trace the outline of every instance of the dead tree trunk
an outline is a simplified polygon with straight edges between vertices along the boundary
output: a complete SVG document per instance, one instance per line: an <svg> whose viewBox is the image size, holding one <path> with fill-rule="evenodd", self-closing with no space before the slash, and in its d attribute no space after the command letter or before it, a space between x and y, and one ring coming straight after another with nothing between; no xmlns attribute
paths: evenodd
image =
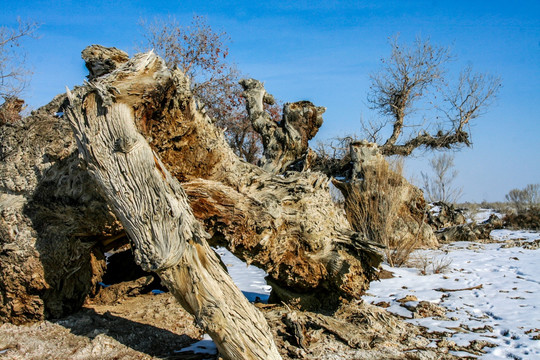
<svg viewBox="0 0 540 360"><path fill-rule="evenodd" d="M308 167L308 141L314 137L323 123L322 115L327 108L314 106L310 101L303 101L285 104L283 110L283 118L278 124L271 119L269 114L264 109L264 103L273 104L274 100L273 96L267 93L260 81L253 79L244 79L240 81L244 91L249 118L255 131L261 135L264 149L263 154L262 168L271 173L282 173L292 165L303 160L300 170Z"/></svg>
<svg viewBox="0 0 540 360"><path fill-rule="evenodd" d="M80 154L111 207L122 223L133 244L136 260L146 271L156 271L182 305L195 316L197 321L216 343L223 357L227 359L281 359L263 315L251 305L221 267L215 254L206 243L207 234L192 214L185 193L177 180L173 178L154 154L144 138L135 128L133 110L125 104L115 102L111 93L115 90L97 82L70 95L70 105L67 115L76 137Z"/></svg>
<svg viewBox="0 0 540 360"><path fill-rule="evenodd" d="M152 54L142 54L124 63L125 56L107 51L101 56L99 47L92 47L88 67L93 70L90 81L108 92L106 97L111 103L99 107L106 110L112 104L125 104L131 111L136 127L153 149L161 167L183 183L194 215L211 235L213 244L225 245L239 257L264 269L278 300L301 298L303 307L338 306L341 299L358 299L367 288L381 259L380 250L367 241L362 234L352 230L343 210L333 204L328 187L330 179L322 173L309 171L289 171L276 175L241 160L228 145L221 131L196 103L190 91L189 81L179 70L168 70L161 59ZM24 322L65 315L76 310L100 278L105 261L101 256L96 263L91 255L92 250L100 255L100 243L111 241L123 233L122 226L110 210L102 196L96 193L96 183L82 167L70 126L64 117L49 115L64 111L59 99L37 111L37 115L24 119L19 123L0 126L0 261L0 321ZM183 249L164 238L161 247L147 252L153 245L142 242L135 251L140 262L151 269L181 261L182 256L173 253ZM320 118L310 105L301 111L293 128L300 129L300 142L285 142L283 149L292 154L296 144L301 144L299 154L307 154L305 145L320 124ZM137 143L129 138L117 142L115 156L127 153ZM134 214L128 214L121 222L132 221ZM156 196L164 205L169 200Z"/></svg>
<svg viewBox="0 0 540 360"><path fill-rule="evenodd" d="M344 181L333 180L334 185L341 191L345 199L344 205L348 220L356 231L363 232L370 240L387 245L387 254L396 259L398 263L406 258L413 249L421 247L436 247L438 244L431 228L426 221L426 204L420 190L411 184L399 173L392 170L385 158L381 155L377 144L364 141L350 143L351 167L348 178Z"/></svg>
<svg viewBox="0 0 540 360"><path fill-rule="evenodd" d="M173 80L149 108L155 109L150 115L138 116L149 120L143 127L156 152L173 174L182 180L195 215L212 236L212 241L226 246L239 257L262 268L269 273L268 281L272 285L274 295L281 300L300 298L304 308L335 307L343 299L359 298L368 287L381 260L379 249L365 239L363 235L352 230L343 211L333 203L329 191L329 178L322 173L306 171L290 171L277 175L299 154L307 154L307 141L316 131L321 121L320 113L314 105L309 105L303 117L298 116L289 125L298 129L299 138L280 137L285 134L280 128L269 134L268 144L274 144L285 152L266 152L278 155L271 158L269 171L243 161L233 153L220 130L215 128L211 119L198 109L181 75L173 71ZM266 93L261 85L260 94Z"/></svg>

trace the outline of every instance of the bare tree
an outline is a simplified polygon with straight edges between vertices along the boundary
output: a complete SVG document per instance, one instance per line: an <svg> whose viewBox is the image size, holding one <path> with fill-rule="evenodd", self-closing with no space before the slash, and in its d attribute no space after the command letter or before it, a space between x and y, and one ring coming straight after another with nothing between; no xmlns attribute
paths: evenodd
<svg viewBox="0 0 540 360"><path fill-rule="evenodd" d="M245 109L245 101L242 96L242 90L238 82L240 78L240 73L234 64L228 61L228 44L231 38L224 32L215 32L207 23L205 18L200 16L194 16L189 26L183 26L173 17L162 19L157 18L151 23L143 20L140 24L143 28L145 41L141 50L148 50L152 49L165 60L169 68L177 67L191 79L191 88L192 92L209 116L216 121L216 125L224 129L229 143L237 155L251 163L256 163L262 153L262 147L260 135L254 131ZM265 106L274 121L279 121L281 114L278 104Z"/></svg>
<svg viewBox="0 0 540 360"><path fill-rule="evenodd" d="M164 59L169 68L177 67L191 79L191 89L193 93L207 109L212 117L218 120L227 115L233 108L238 107L240 90L238 83L239 73L235 66L227 61L229 36L225 32L217 33L207 23L205 18L200 16L194 16L189 26L181 26L175 17L170 16L166 19L155 18L151 24L144 20L140 22L145 40L142 51L152 49Z"/></svg>
<svg viewBox="0 0 540 360"><path fill-rule="evenodd" d="M430 164L433 176L422 172L421 174L423 181L424 193L427 200L431 202L441 201L447 203L454 203L462 196L462 189L453 185L453 182L457 176L458 171L454 169L454 155L443 153L431 159Z"/></svg>
<svg viewBox="0 0 540 360"><path fill-rule="evenodd" d="M20 95L27 84L28 77L31 73L25 65L26 54L22 47L22 39L29 37L34 37L39 25L35 22L29 21L24 21L17 19L18 25L15 29L4 26L0 27L0 97L7 101Z"/></svg>
<svg viewBox="0 0 540 360"><path fill-rule="evenodd" d="M396 155L409 156L416 148L437 149L445 148L449 149L471 144L469 123L482 114L495 98L501 85L501 80L497 77L484 74L474 73L471 67L465 68L461 73L455 86L450 83L446 66L454 57L448 48L432 45L429 40L417 39L412 46L399 44L397 36L390 41L391 55L382 61L383 65L380 71L371 75L372 83L368 97L371 108L377 110L383 117L381 121L371 123L367 128L371 130L368 135L378 134L386 127L391 127L390 135L380 147L381 153L385 155ZM418 114L418 107L424 108L425 112Z"/></svg>
<svg viewBox="0 0 540 360"><path fill-rule="evenodd" d="M509 193L505 195L506 200L514 205L516 211L521 212L539 207L540 203L540 184L528 184L525 188L521 189L512 189Z"/></svg>

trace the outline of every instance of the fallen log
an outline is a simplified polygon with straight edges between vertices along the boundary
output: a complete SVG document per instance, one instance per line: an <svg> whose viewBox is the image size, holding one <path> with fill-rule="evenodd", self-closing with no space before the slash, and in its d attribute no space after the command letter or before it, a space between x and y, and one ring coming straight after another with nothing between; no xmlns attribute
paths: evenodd
<svg viewBox="0 0 540 360"><path fill-rule="evenodd" d="M265 169L243 161L229 147L222 132L197 104L189 90L188 80L178 71L172 71L168 78L162 75L152 75L153 66L149 65L143 81L137 77L130 79L125 77L113 87L128 89L131 82L140 88L137 93L146 95L118 95L134 107L139 130L149 139L152 147L170 172L181 181L187 193L195 216L212 236L210 243L225 246L241 259L264 269L269 275L267 280L273 287L272 299L278 302L300 297L303 308L337 307L341 298L359 299L369 285L382 258L380 250L361 233L352 230L343 210L334 204L329 191L330 178L323 173L308 171L280 171L295 163L292 158L309 154L307 143L321 124L322 108L304 102L286 105L287 121L266 134L275 151L265 150L269 167ZM256 93L261 108L264 89ZM152 76L155 81L147 81Z"/></svg>
<svg viewBox="0 0 540 360"><path fill-rule="evenodd" d="M194 214L211 236L210 243L223 245L245 261L261 267L269 274L268 281L273 287L275 302L300 297L302 308L337 307L342 299L359 299L369 285L381 260L380 250L361 233L352 230L343 210L334 204L329 192L329 177L316 171L289 171L276 175L241 160L229 147L222 132L198 105L190 91L189 80L180 71L167 69L160 58L152 54L141 54L128 61L126 57L109 49L100 56L101 47L91 47L88 68L100 70L91 72L90 84L101 83L112 103L125 105L131 110L136 127L155 152L157 165L182 182ZM103 251L125 246L124 228L107 204L79 157L77 145L65 115L66 95L61 95L20 122L0 125L0 271L0 321L20 323L64 316L78 310L88 295L93 295L106 267ZM306 103L291 126L305 136L300 141L303 145L317 128L303 124L319 119ZM133 141L127 139L116 143L118 154L129 153ZM143 262L151 263L141 256L137 247L134 254ZM302 157L309 153L302 144ZM87 91L85 85L74 92ZM106 59L113 54L113 63Z"/></svg>
<svg viewBox="0 0 540 360"><path fill-rule="evenodd" d="M89 172L95 180L108 203L122 223L133 244L136 261L144 270L156 272L186 310L195 316L197 323L212 337L224 359L281 359L265 319L256 308L251 305L221 266L217 257L205 241L208 235L192 214L186 195L177 180L171 176L163 164L154 154L144 138L136 129L133 111L124 103L116 103L112 95L114 90L97 81L84 88L68 94L70 105L66 113L74 132L80 154L85 161ZM138 65L146 65L145 61L133 64L136 72Z"/></svg>

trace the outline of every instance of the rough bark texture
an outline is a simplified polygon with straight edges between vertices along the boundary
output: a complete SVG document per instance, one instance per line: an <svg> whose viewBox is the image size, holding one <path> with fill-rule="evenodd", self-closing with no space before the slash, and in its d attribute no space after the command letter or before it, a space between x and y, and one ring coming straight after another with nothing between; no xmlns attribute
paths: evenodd
<svg viewBox="0 0 540 360"><path fill-rule="evenodd" d="M118 80L110 83L108 88L116 103L123 103L132 110L136 126L172 175L184 183L195 216L212 236L211 242L224 244L244 260L259 265L269 273L269 280L281 299L301 297L310 306L336 305L340 298L359 298L368 286L381 259L379 250L351 228L342 210L333 205L328 189L329 177L315 172L291 172L275 176L254 165L244 162L233 153L223 136L203 110L199 110L190 92L188 79L178 71L162 71L158 60L139 70L137 77L123 78L123 73L133 70L134 65L131 61L113 71ZM96 189L95 183L81 167L74 140L65 117L52 115L63 111L64 97L59 97L29 117L14 124L5 124L0 127L1 220L2 268L0 287L2 321L22 322L60 316L77 308L100 278L104 261L100 252L114 245L111 241L124 235L121 225ZM128 150L133 144L129 140L117 143L119 152Z"/></svg>
<svg viewBox="0 0 540 360"><path fill-rule="evenodd" d="M13 123L21 120L23 118L20 114L24 107L24 100L20 99L16 97L8 97L4 98L4 102L0 105L0 125L7 123Z"/></svg>
<svg viewBox="0 0 540 360"><path fill-rule="evenodd" d="M283 108L283 119L277 124L264 109L264 103L273 104L274 100L272 96L266 92L262 83L254 79L244 79L239 82L244 90L244 96L246 100L248 113L254 130L261 135L264 149L263 153L262 168L271 173L281 174L292 165L303 160L300 170L309 166L307 159L308 153L308 141L314 137L323 123L322 115L327 108L314 106L310 101L303 101L285 104Z"/></svg>
<svg viewBox="0 0 540 360"><path fill-rule="evenodd" d="M110 94L117 90L116 83L119 79L125 84L135 81L150 68L154 70L154 77L168 76L169 72L162 61L153 54L149 53L136 57L125 67L93 83L71 96L67 115L76 137L80 154L87 164L87 168L115 213L121 221L133 244L136 262L146 271L156 271L181 303L213 339L225 359L280 359L264 317L252 306L234 284L205 240L208 235L192 214L186 195L177 180L173 178L153 152L142 135L136 129L133 114L133 109L119 97L114 97Z"/></svg>
<svg viewBox="0 0 540 360"><path fill-rule="evenodd" d="M52 115L61 110L65 97L61 96L23 120L0 126L0 322L21 323L60 316L78 309L101 276L105 262L98 242L119 232L121 227L95 189L95 184L81 167L77 157L75 140L69 135L70 129L66 122Z"/></svg>
<svg viewBox="0 0 540 360"><path fill-rule="evenodd" d="M379 250L350 228L344 213L334 205L329 192L329 177L318 172L289 172L276 176L237 157L226 143L221 130L217 129L210 118L198 109L191 95L185 89L189 88L187 81L180 73L173 72L168 83L153 85L157 95L144 97L155 99L143 108L147 112L135 117L140 120L139 127L151 141L151 145L173 175L182 180L195 215L212 236L211 242L223 244L245 261L256 264L268 272L276 295L283 299L301 297L306 306L336 305L339 297L359 299L373 277L373 270L381 261Z"/></svg>
<svg viewBox="0 0 540 360"><path fill-rule="evenodd" d="M113 47L110 48L99 45L92 45L85 48L82 52L82 57L85 61L85 65L89 71L88 79L91 80L111 72L129 60L128 54L123 51Z"/></svg>

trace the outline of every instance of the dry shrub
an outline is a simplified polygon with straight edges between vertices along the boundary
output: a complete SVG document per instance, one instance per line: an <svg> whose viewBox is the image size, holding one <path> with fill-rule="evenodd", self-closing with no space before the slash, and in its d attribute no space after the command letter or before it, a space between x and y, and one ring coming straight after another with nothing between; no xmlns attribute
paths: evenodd
<svg viewBox="0 0 540 360"><path fill-rule="evenodd" d="M366 235L370 240L384 245L386 261L392 266L402 266L407 260L411 252L418 247L419 235L413 236L400 237L397 230L401 222L400 215L403 211L402 206L405 206L401 198L403 186L402 167L402 161L395 161L390 165L384 161L372 166L366 166L362 180L346 187L345 205L349 221L357 231Z"/></svg>
<svg viewBox="0 0 540 360"><path fill-rule="evenodd" d="M522 189L513 189L506 195L506 199L513 208L507 211L503 220L506 227L517 229L521 229L540 230L540 184L530 184Z"/></svg>
<svg viewBox="0 0 540 360"><path fill-rule="evenodd" d="M407 265L414 267L419 269L421 275L436 274L440 274L444 273L448 271L452 263L451 259L445 256L438 256L432 253L415 253L407 263Z"/></svg>
<svg viewBox="0 0 540 360"><path fill-rule="evenodd" d="M503 220L505 228L517 229L540 230L540 207L532 207L532 208L518 212L518 213L513 212L509 212L504 216Z"/></svg>

